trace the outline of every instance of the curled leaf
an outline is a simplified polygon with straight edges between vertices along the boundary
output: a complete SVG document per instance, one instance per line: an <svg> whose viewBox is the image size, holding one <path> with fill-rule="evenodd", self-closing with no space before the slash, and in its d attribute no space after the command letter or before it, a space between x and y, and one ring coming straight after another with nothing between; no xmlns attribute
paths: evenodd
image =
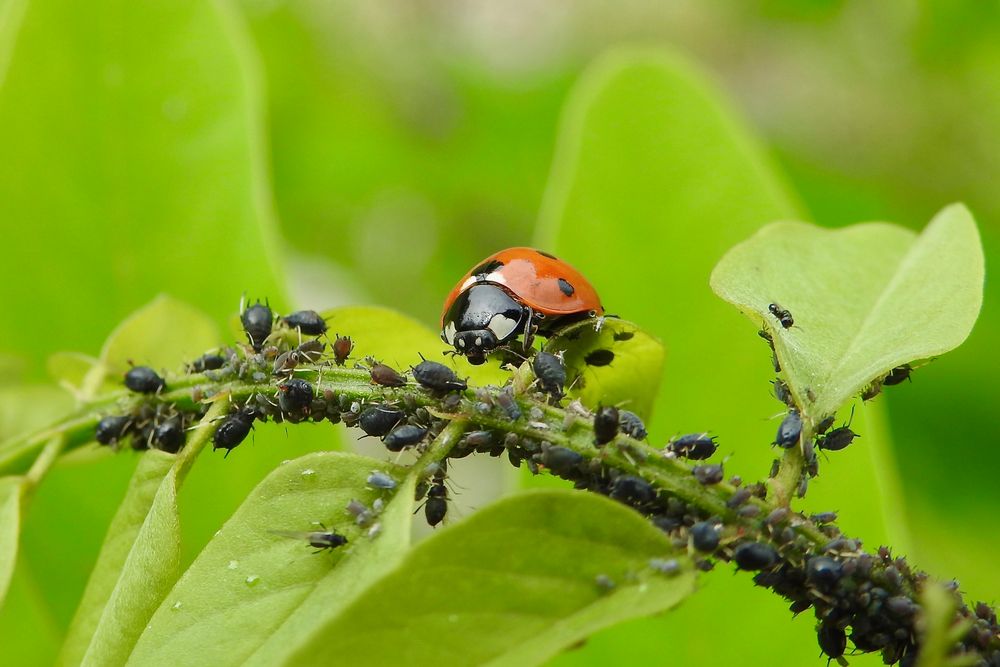
<svg viewBox="0 0 1000 667"><path fill-rule="evenodd" d="M587 406L618 405L647 418L651 411L661 379L665 353L663 343L631 322L615 318L604 318L598 328L592 320L582 321L563 330L547 342L544 350L551 353L561 353L567 372L567 392L570 396L578 398Z"/></svg>

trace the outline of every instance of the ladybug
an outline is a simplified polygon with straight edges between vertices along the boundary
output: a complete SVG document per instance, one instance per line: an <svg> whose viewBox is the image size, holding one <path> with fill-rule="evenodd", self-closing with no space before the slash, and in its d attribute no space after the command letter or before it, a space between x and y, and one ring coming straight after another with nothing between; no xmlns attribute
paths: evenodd
<svg viewBox="0 0 1000 667"><path fill-rule="evenodd" d="M445 301L442 314L441 338L474 365L483 364L487 354L525 334L524 347L529 347L532 336L536 333L547 336L567 324L604 313L599 297L589 282L574 268L550 254L532 248L518 247L501 251L485 259L468 273L452 290Z"/></svg>

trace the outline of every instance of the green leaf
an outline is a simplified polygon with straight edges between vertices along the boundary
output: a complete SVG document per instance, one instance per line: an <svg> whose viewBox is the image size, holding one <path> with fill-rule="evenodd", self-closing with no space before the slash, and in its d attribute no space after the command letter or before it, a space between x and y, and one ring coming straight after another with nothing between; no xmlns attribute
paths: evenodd
<svg viewBox="0 0 1000 667"><path fill-rule="evenodd" d="M319 452L290 461L271 473L254 491L192 564L157 610L130 658L130 664L147 665L205 664L220 665L244 664L248 659L274 665L328 615L335 614L401 558L409 542L414 482L401 483L394 497L367 486L366 479L375 469L387 472L402 480L406 470L376 460L342 453ZM275 529L301 531L319 530L317 522L348 537L349 544L330 553L314 554L304 541L272 534ZM370 539L345 509L353 498L369 506L378 498L390 502L378 521L381 531Z"/></svg>
<svg viewBox="0 0 1000 667"><path fill-rule="evenodd" d="M615 318L605 318L599 329L590 321L580 322L562 331L547 342L545 350L552 353L562 353L567 372L568 395L581 399L584 404L592 408L599 404L620 406L634 412L644 419L649 416L659 388L664 359L664 349L661 342L634 323Z"/></svg>
<svg viewBox="0 0 1000 667"><path fill-rule="evenodd" d="M0 218L4 224L5 261L0 266L0 282L24 287L5 291L5 308L12 316L0 320L0 336L6 351L24 354L37 376L50 351L61 348L91 351L99 346L107 327L166 287L172 294L216 315L235 309L241 291L270 296L273 302L283 297L269 248L275 246L260 125L261 118L253 60L226 4L191 0L159 4L110 0L98 6L11 1L5 7L0 65L0 139L5 158L0 181Z"/></svg>
<svg viewBox="0 0 1000 667"><path fill-rule="evenodd" d="M84 665L120 665L124 663L150 617L179 575L180 561L180 524L177 505L177 494L191 466L214 431L204 426L225 412L229 405L222 399L213 405L179 454L171 455L156 451L144 452L143 457L156 457L171 465L160 478L161 466L151 461L130 487L132 493L126 506L119 514L102 552L109 561L96 567L91 595L78 616L81 628L75 633L65 655L69 659L80 655L87 629L94 627L80 662ZM147 475L151 482L159 481L149 501L151 489L146 486ZM126 544L119 546L110 543L120 538Z"/></svg>
<svg viewBox="0 0 1000 667"><path fill-rule="evenodd" d="M5 598L13 574L17 556L21 517L21 499L25 486L23 477L18 476L0 477L0 605Z"/></svg>
<svg viewBox="0 0 1000 667"><path fill-rule="evenodd" d="M86 378L101 361L98 359L81 353L64 351L51 354L46 363L46 368L50 377L66 390L78 401L84 401L90 398L85 389Z"/></svg>
<svg viewBox="0 0 1000 667"><path fill-rule="evenodd" d="M905 229L882 223L870 223L833 231L801 223L774 223L723 256L712 275L712 287L717 293L770 331L785 378L803 411L816 422L833 413L859 391L897 366L943 354L962 343L970 332L981 307L984 272L982 248L974 220L965 207L956 204L941 211L919 236ZM793 313L795 325L783 330L767 309L776 302Z"/></svg>
<svg viewBox="0 0 1000 667"><path fill-rule="evenodd" d="M141 528L147 517L162 481L172 468L176 457L151 449L141 457L130 481L125 497L121 503L107 531L97 562L91 571L88 583L67 634L58 661L62 665L77 665L81 663L102 614L114 590Z"/></svg>
<svg viewBox="0 0 1000 667"><path fill-rule="evenodd" d="M686 557L674 555L668 539L638 514L602 497L576 492L553 490L527 493L495 503L416 546L395 571L367 589L366 594L328 620L322 632L292 656L286 664L328 664L332 646L341 664L534 665L542 662L601 628L628 619L665 611L684 599L694 588L694 571ZM677 558L683 570L670 578L650 569L651 558ZM618 585L610 592L603 591L596 579L603 574Z"/></svg>

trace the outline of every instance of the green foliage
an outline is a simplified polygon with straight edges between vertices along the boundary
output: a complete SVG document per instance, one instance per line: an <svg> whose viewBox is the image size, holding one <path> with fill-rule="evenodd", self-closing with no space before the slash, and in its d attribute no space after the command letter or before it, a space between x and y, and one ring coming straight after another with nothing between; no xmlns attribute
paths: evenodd
<svg viewBox="0 0 1000 667"><path fill-rule="evenodd" d="M24 480L20 477L11 476L0 478L0 603L4 600L13 574L17 551L21 516L21 499L24 488Z"/></svg>
<svg viewBox="0 0 1000 667"><path fill-rule="evenodd" d="M941 355L962 343L970 332L981 307L984 269L982 247L974 220L965 208L956 204L940 213L920 236L900 227L876 223L833 230L797 223L775 223L725 254L712 275L712 288L772 335L783 376L804 413L814 424L835 412L850 398L897 366ZM768 308L773 302L792 312L795 325L784 330Z"/></svg>
<svg viewBox="0 0 1000 667"><path fill-rule="evenodd" d="M272 233L263 146L270 140L286 233L303 250L338 257L367 288L435 324L438 295L479 255L524 236L547 157L553 113L573 73L570 65L527 82L488 80L482 64L448 63L447 74L429 86L398 73L400 61L366 62L372 53L330 33L355 29L352 21L313 21L315 6L245 3L266 59L274 132L265 138L254 63L226 3L183 1L172 5L133 5L118 0L78 7L7 0L0 25L0 140L8 167L0 179L6 317L0 320L0 441L70 410L68 397L19 383L41 375L41 361L60 347L95 352L108 325L166 288L224 323L237 297L268 297L282 307L284 281L275 276L282 244ZM77 450L36 489L46 463L33 476L0 477L0 592L8 585L19 531L26 528L9 602L0 616L0 638L6 659L48 663L97 557L61 658L123 664L219 658L257 664L329 658L331 644L354 661L399 658L401 645L419 643L429 662L487 654L494 664L532 664L553 655L599 627L669 607L690 592L693 574L666 580L648 571L644 550L662 555L664 539L635 516L600 499L568 494L504 500L407 551L407 528L412 507L411 479L383 513L383 535L352 550L312 557L301 544L266 532L366 493L357 478L284 507L285 493L274 485L311 461L355 460L341 455L295 458L311 450L342 447L340 433L323 424L259 429L238 455L203 456L178 495L196 450L177 468L156 452L143 454L133 473L130 452L77 465L105 449ZM765 393L770 373L765 348L724 305L705 296L709 270L723 252L770 220L805 217L750 132L687 63L656 51L619 51L597 63L569 101L538 241L587 273L611 310L642 325L641 352L617 353L608 369L579 362L625 322L575 342L559 338L572 370L584 372L573 392L588 402L631 401L625 406L652 417L652 437L712 429L732 456L726 468L756 480L766 471L778 407ZM982 381L996 359L987 327L959 373L944 363L920 371L922 395L896 413L895 433L905 433L909 510L933 504L939 520L916 523L937 568L974 573L987 591L995 550L982 529L991 517L990 453L981 449L995 393ZM775 628L788 627L787 609L774 595L751 589L746 578L719 577L667 619L627 624L555 662L647 662L653 649L681 664L812 664L816 653L810 619L799 619L775 646ZM972 326L975 229L963 209L946 209L936 239L886 232L891 239L863 278L885 278L902 296L864 340L903 338L886 320L927 325L906 355L932 356L958 343ZM186 305L164 297L129 322L99 358L70 352L51 357L47 368L78 400L118 388L124 360L172 368L224 340L213 325ZM807 506L841 510L844 528L873 544L904 531L894 462L881 403L858 410L864 445L839 454L810 491ZM820 299L777 299L796 314L801 330L775 331L782 358L801 396L822 363L843 363L822 399L834 407L895 362L811 347ZM400 369L419 361L418 352L437 361L444 348L432 329L385 309L349 308L329 312L331 330L353 335L358 345L350 365L371 353ZM868 210L879 201L838 190L824 200L815 194L831 184L816 175L810 196L822 221L843 217L843 210ZM44 443L0 449L3 468L27 474ZM502 383L507 376L493 367L446 360L476 383ZM926 472L954 488L964 469L979 475L969 488L935 495L924 490ZM602 597L593 585L594 572L639 573ZM420 66L420 38L380 40ZM452 587L457 571L483 618L470 617ZM255 586L230 578L229 561L261 571ZM923 32L964 11L923 12ZM932 43L967 50L969 59L987 48L949 37ZM842 285L832 251L811 258ZM525 590L539 566L549 595ZM926 203L949 185L911 188ZM928 278L945 266L965 287ZM901 257L928 254L901 279ZM772 294L752 293L754 321ZM706 642L706 629L729 628L724 642ZM567 532L587 533L582 556ZM217 538L212 536L241 500L244 503ZM944 607L927 604L928 617L945 618ZM840 290L831 297L861 303L857 295ZM929 307L917 281L941 302ZM992 76L990 53L976 56ZM989 126L989 101L976 123Z"/></svg>
<svg viewBox="0 0 1000 667"><path fill-rule="evenodd" d="M584 321L569 327L548 341L544 349L549 352L562 354L567 373L568 396L580 398L585 405L594 408L599 405L617 405L630 410L644 418L649 416L659 388L664 358L664 349L662 343L634 323L615 318L605 318L598 329L592 321Z"/></svg>
<svg viewBox="0 0 1000 667"><path fill-rule="evenodd" d="M235 26L221 3L186 0L177 3L136 5L122 0L103 2L97 7L12 0L6 13L4 54L14 39L0 93L0 137L8 166L0 180L0 219L14 222L3 229L7 260L0 267L0 282L23 285L25 275L43 275L29 287L6 292L5 308L44 321L44 326L21 326L6 317L0 324L2 345L39 363L49 351L65 347L84 350L98 346L109 325L169 285L175 296L213 313L228 313L235 305L233 295L245 290L280 300L283 292L265 244L274 240L262 159L254 73Z"/></svg>
<svg viewBox="0 0 1000 667"><path fill-rule="evenodd" d="M325 664L333 645L344 664L376 664L535 665L607 625L671 608L693 591L694 574L685 557L674 554L667 538L636 514L610 501L583 493L552 490L523 494L496 503L416 546L395 571L372 585L363 596L331 618L320 633L292 657L290 664ZM651 558L678 558L684 570L673 578L662 575L648 567ZM605 593L595 579L602 574L617 583L613 591Z"/></svg>
<svg viewBox="0 0 1000 667"><path fill-rule="evenodd" d="M207 663L220 666L250 663L284 664L290 652L316 633L316 628L336 615L402 558L408 546L413 502L413 480L403 483L404 470L374 459L335 453L314 453L284 464L262 481L166 596L129 659L133 665ZM275 535L271 530L316 531L322 525L348 537L349 543L330 554L313 555L304 540ZM383 515L375 519L381 530L374 538L367 536L345 509L353 498L369 506L380 497L388 504ZM365 485L372 470L387 471L401 483L394 497Z"/></svg>

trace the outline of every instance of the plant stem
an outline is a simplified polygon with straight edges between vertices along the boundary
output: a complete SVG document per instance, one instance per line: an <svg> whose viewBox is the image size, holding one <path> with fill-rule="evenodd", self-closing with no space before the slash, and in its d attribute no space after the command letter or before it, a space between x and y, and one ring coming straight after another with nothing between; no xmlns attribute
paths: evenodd
<svg viewBox="0 0 1000 667"><path fill-rule="evenodd" d="M803 608L813 606L822 623L851 625L855 644L867 651L882 650L887 660L909 655L915 650L917 633L911 617L883 621L896 634L881 645L883 614L872 621L868 614L874 592L908 599L916 606L926 576L886 553L864 554L858 542L842 537L834 525L819 526L802 515L786 511L803 471L804 458L799 446L787 450L768 496L764 484L745 487L724 481L705 485L695 477L689 464L622 433L603 446L594 445L593 419L586 412L550 405L545 396L531 392L530 368L521 369L514 398L520 418L503 409L498 388L471 388L459 394L436 396L411 382L396 388L375 385L366 370L306 364L295 367L294 376L310 383L315 401L296 412L284 412L275 401L282 378L269 382L249 381L230 375L195 375L171 380L167 391L153 396L117 394L99 400L48 429L0 447L0 474L10 474L26 464L45 442L50 442L31 470L40 476L57 453L87 444L99 419L109 413L136 413L159 406L181 412L203 414L205 401L213 401L193 439L180 454L185 472L214 430L213 419L248 406L258 418L291 422L323 420L356 422L363 406L392 404L416 421L431 420L438 435L424 449L411 474L421 475L431 463L469 454L463 435L470 429L486 430L490 436L477 450L499 455L505 451L516 466L526 461L535 473L541 466L583 488L610 496L655 519L667 519L669 535L680 545L690 544L690 526L699 521L717 522L721 527L721 545L711 553L693 554L700 564L710 567L709 559L732 560L738 546L752 542L770 545L779 560L754 578L759 585L767 586ZM809 563L819 556L835 560L844 570L851 569L850 586L836 596L809 584ZM985 657L1000 655L1000 636L994 620L975 637L971 631L962 638L961 650ZM625 478L650 486L650 496L640 499L618 496L618 483ZM972 612L958 599L957 619L968 619ZM803 428L803 438L809 438L809 428Z"/></svg>

